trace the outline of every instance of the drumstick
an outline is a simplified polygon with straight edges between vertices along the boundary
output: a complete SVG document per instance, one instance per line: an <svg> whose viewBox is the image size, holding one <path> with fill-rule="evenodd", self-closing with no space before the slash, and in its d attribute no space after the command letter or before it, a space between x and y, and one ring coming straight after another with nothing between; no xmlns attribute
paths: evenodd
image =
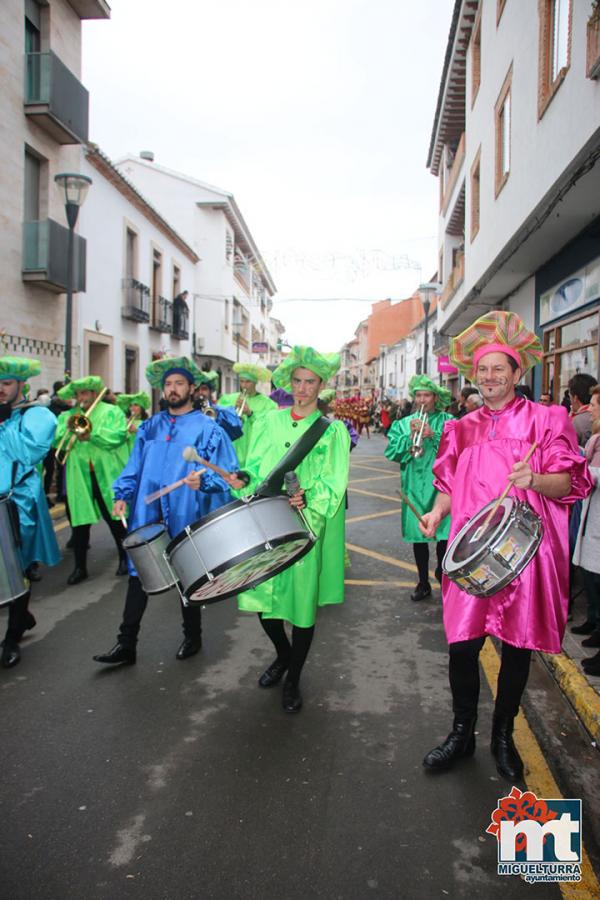
<svg viewBox="0 0 600 900"><path fill-rule="evenodd" d="M128 527L127 520L125 516L121 514L120 519L122 523L126 530Z"/></svg>
<svg viewBox="0 0 600 900"><path fill-rule="evenodd" d="M506 487L486 517L485 521L483 523L476 531L471 539L471 542L479 539L487 530L496 512L502 503L506 498L510 490L514 485L509 481ZM522 462L527 463L538 446L538 442L534 441L527 452Z"/></svg>
<svg viewBox="0 0 600 900"><path fill-rule="evenodd" d="M231 473L199 456L197 452L193 446L189 446L183 449L182 455L185 460L190 461L196 461L220 475L223 479L227 479L230 475L238 473Z"/></svg>
<svg viewBox="0 0 600 900"><path fill-rule="evenodd" d="M144 500L147 505L164 495L180 487L185 483L186 479L182 478L177 481L166 486L150 494L145 496ZM205 470L201 469L196 471L200 473Z"/></svg>
<svg viewBox="0 0 600 900"><path fill-rule="evenodd" d="M423 518L409 499L400 488L398 492L403 502L406 504L416 517L421 525L425 528L427 527L425 522Z"/></svg>

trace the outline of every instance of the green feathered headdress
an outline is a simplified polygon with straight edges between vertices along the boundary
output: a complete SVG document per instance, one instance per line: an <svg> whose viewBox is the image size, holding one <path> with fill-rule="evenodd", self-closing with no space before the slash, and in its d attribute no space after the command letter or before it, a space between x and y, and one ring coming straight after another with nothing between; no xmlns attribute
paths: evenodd
<svg viewBox="0 0 600 900"><path fill-rule="evenodd" d="M70 400L75 398L77 391L87 390L99 393L104 389L104 383L100 376L90 375L70 382L61 388L58 392L57 396L62 400Z"/></svg>
<svg viewBox="0 0 600 900"><path fill-rule="evenodd" d="M149 396L146 392L139 392L134 394L126 394L124 393L117 395L116 402L117 405L124 413L134 404L138 405L147 411L151 405L151 400Z"/></svg>
<svg viewBox="0 0 600 900"><path fill-rule="evenodd" d="M233 370L240 378L249 380L255 383L260 382L270 383L271 379L271 371L261 366L254 364L240 362L233 365Z"/></svg>
<svg viewBox="0 0 600 900"><path fill-rule="evenodd" d="M0 358L0 380L15 380L23 382L32 377L39 375L41 371L41 364L39 360L23 357L5 356Z"/></svg>
<svg viewBox="0 0 600 900"><path fill-rule="evenodd" d="M202 371L203 383L215 388L218 383L219 379L219 373L213 370L208 371Z"/></svg>
<svg viewBox="0 0 600 900"><path fill-rule="evenodd" d="M445 410L452 400L451 392L446 388L436 383L426 375L415 375L411 378L408 386L410 395L413 399L415 394L418 390L431 392L436 395L435 410L440 411Z"/></svg>
<svg viewBox="0 0 600 900"><path fill-rule="evenodd" d="M172 373L180 373L185 375L193 384L198 385L204 383L205 380L204 375L194 361L188 357L164 357L150 363L145 370L146 377L152 388L162 389L167 376Z"/></svg>
<svg viewBox="0 0 600 900"><path fill-rule="evenodd" d="M298 368L305 368L313 372L324 382L328 381L339 369L341 361L339 353L321 354L311 347L303 346L294 346L292 350L272 374L272 380L276 387L288 390L291 386L291 380L294 370Z"/></svg>

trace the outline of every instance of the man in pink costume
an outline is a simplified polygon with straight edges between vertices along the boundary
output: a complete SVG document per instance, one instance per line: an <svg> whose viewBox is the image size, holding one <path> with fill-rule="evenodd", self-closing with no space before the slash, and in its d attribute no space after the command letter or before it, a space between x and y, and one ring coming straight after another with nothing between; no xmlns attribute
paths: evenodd
<svg viewBox="0 0 600 900"><path fill-rule="evenodd" d="M439 493L432 511L424 516L423 533L430 538L446 514L453 516L448 544L467 522L511 483L511 496L527 502L542 519L544 534L537 553L521 574L502 590L487 598L471 596L444 575L442 586L445 630L449 646L449 677L453 700L454 725L445 741L425 756L424 766L429 769L447 768L459 757L471 756L475 748L474 732L480 686L478 656L488 634L502 640L502 656L493 721L491 747L500 774L512 781L523 779L523 764L512 739L513 725L528 676L532 650L559 654L567 618L569 580L568 505L590 493L592 484L585 459L579 454L576 435L564 408L557 406L545 407L516 395L515 388L524 373L541 358L541 344L514 313L494 311L482 317L452 341L451 358L466 376L476 381L485 405L461 419L446 422L433 472ZM522 462L533 441L539 445L528 463Z"/></svg>

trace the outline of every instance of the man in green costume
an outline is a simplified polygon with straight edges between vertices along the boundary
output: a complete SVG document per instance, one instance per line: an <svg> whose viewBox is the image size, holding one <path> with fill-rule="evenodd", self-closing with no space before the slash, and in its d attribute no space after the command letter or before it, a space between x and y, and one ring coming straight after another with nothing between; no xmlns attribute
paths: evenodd
<svg viewBox="0 0 600 900"><path fill-rule="evenodd" d="M266 413L277 409L277 405L268 397L258 392L256 386L259 381L269 383L271 379L271 372L267 369L250 363L235 363L232 370L239 376L240 392L224 395L218 400L218 405L225 407L231 406L236 408L240 414L243 425L243 435L233 442L236 453L241 467L245 465L253 431L257 423ZM245 393L244 405L241 405L241 397Z"/></svg>
<svg viewBox="0 0 600 900"><path fill-rule="evenodd" d="M416 375L409 381L409 392L415 403L416 413L393 422L388 433L389 443L384 455L389 459L400 463L402 490L421 515L431 511L437 492L433 486L432 468L436 457L444 424L452 416L444 411L451 401L450 392L425 375ZM419 601L431 595L431 586L429 580L429 540L435 540L437 553L436 579L441 582L441 565L446 549L450 525L450 516L443 519L433 539L426 539L419 529L417 517L407 504L403 502L401 519L403 541L412 543L418 574L418 583L410 598L414 601ZM422 452L416 451L413 445L418 442L417 436L423 427L420 441ZM426 416L424 426L419 414Z"/></svg>
<svg viewBox="0 0 600 900"><path fill-rule="evenodd" d="M111 517L113 498L112 485L128 461L127 425L124 413L116 405L99 402L90 414L91 429L75 436L66 464L67 501L70 521L73 530L72 543L75 559L75 568L66 581L70 585L75 585L87 578L87 553L91 525L103 518L110 530L118 550L119 560L117 575L127 575L127 560L121 544L127 532L121 521ZM54 446L58 447L65 435L71 416L86 414L104 387L101 377L91 375L68 383L57 393L61 400L76 399L76 406L62 413L58 420ZM70 445L72 434L67 434L63 445L63 451Z"/></svg>
<svg viewBox="0 0 600 900"><path fill-rule="evenodd" d="M283 710L291 713L298 712L302 705L299 683L301 671L310 648L318 606L342 603L344 598L344 569L345 493L348 481L350 439L343 423L334 420L295 470L302 488L289 500L292 505L302 510L317 540L310 552L289 568L252 590L241 593L237 598L240 610L257 612L263 628L275 646L277 657L260 677L259 684L263 689L275 685L288 673L283 688ZM272 375L275 386L293 392L294 407L266 412L253 427L244 470L251 478L246 487L233 475L229 483L243 494L250 494L271 471L296 441L319 419L318 400L320 391L339 368L340 356L319 354L311 348L296 346ZM292 625L292 641L285 635L284 620Z"/></svg>
<svg viewBox="0 0 600 900"><path fill-rule="evenodd" d="M145 392L138 392L133 394L120 393L116 398L116 404L122 410L126 417L127 421L127 443L129 455L133 449L138 428L142 422L148 418L148 411L151 407L151 397Z"/></svg>

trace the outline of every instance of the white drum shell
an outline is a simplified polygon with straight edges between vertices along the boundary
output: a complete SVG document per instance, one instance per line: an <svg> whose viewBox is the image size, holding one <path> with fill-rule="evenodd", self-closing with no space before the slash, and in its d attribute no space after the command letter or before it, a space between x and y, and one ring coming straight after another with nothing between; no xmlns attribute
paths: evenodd
<svg viewBox="0 0 600 900"><path fill-rule="evenodd" d="M472 556L459 561L455 558L457 549L472 530L475 523L481 526L496 501L491 502L465 524L449 545L442 564L443 572L465 592L483 598L491 596L504 588L522 572L536 553L543 536L543 526L540 518L527 503L507 497L502 504L503 512L502 521L481 537L486 539L484 545L475 550Z"/></svg>
<svg viewBox="0 0 600 900"><path fill-rule="evenodd" d="M22 568L20 556L15 542L9 509L9 500L8 496L1 496L0 501L0 606L10 603L24 595L28 592L28 586Z"/></svg>
<svg viewBox="0 0 600 900"><path fill-rule="evenodd" d="M169 569L164 556L167 547L171 539L163 525L152 524L142 526L128 534L123 542L123 546L137 572L144 590L148 594L158 594L169 590L176 585L176 578ZM151 536L146 538L148 532Z"/></svg>

